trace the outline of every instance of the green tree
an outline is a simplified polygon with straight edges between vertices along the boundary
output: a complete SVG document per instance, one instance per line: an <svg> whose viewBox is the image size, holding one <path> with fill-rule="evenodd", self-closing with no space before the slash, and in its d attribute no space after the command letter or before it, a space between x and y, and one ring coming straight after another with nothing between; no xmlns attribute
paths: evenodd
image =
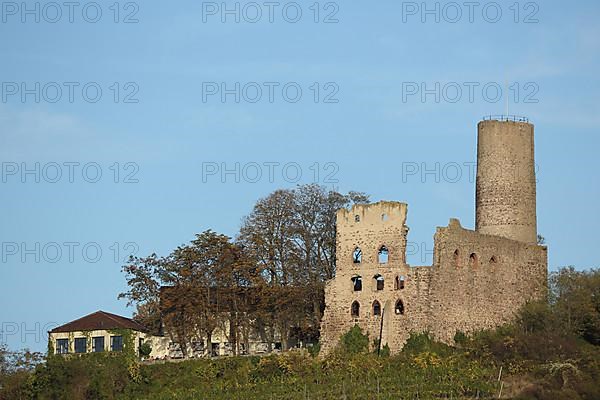
<svg viewBox="0 0 600 400"><path fill-rule="evenodd" d="M362 329L358 325L354 325L350 330L343 335L340 340L341 347L344 352L348 354L353 354L364 353L368 352L369 340L368 333L367 335L363 334Z"/></svg>
<svg viewBox="0 0 600 400"><path fill-rule="evenodd" d="M556 316L564 329L577 335L589 342L596 345L600 345L600 270L592 269L585 271L577 271L572 265L550 274L550 300Z"/></svg>
<svg viewBox="0 0 600 400"><path fill-rule="evenodd" d="M335 276L335 219L337 210L351 204L368 202L368 196L362 193L351 192L346 195L313 184L300 186L292 190L277 190L265 198L258 200L251 213L243 221L238 240L255 258L258 271L264 278L263 299L257 313L257 323L265 336L272 336L275 331L280 332L285 350L292 329L301 338L316 337L324 305L324 283ZM266 337L264 341L271 342L270 338Z"/></svg>

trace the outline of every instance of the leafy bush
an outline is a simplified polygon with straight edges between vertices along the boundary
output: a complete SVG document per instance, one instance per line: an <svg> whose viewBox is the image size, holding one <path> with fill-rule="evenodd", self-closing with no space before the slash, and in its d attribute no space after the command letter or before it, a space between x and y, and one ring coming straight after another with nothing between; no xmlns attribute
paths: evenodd
<svg viewBox="0 0 600 400"><path fill-rule="evenodd" d="M381 348L380 356L383 357L389 357L391 353L390 349L387 343Z"/></svg>
<svg viewBox="0 0 600 400"><path fill-rule="evenodd" d="M380 342L380 340L376 338L373 342L373 353L378 355L382 357L389 357L390 355L390 349L387 343L380 348L379 346Z"/></svg>
<svg viewBox="0 0 600 400"><path fill-rule="evenodd" d="M451 347L440 342L435 341L427 331L423 333L411 333L409 337L402 350L402 352L410 354L421 353L450 354L451 350Z"/></svg>
<svg viewBox="0 0 600 400"><path fill-rule="evenodd" d="M54 356L48 358L46 363L37 367L31 381L32 397L39 400L50 399L116 399L118 395L122 393L128 385L132 383L129 371L130 362L123 354L107 353L94 353L72 357Z"/></svg>
<svg viewBox="0 0 600 400"><path fill-rule="evenodd" d="M152 348L150 344L148 342L144 342L139 346L139 350L140 356L144 357L148 357L151 353L152 352Z"/></svg>
<svg viewBox="0 0 600 400"><path fill-rule="evenodd" d="M458 346L462 346L468 343L469 339L467 335L463 332L461 331L457 331L455 334L453 339L456 345L457 344Z"/></svg>
<svg viewBox="0 0 600 400"><path fill-rule="evenodd" d="M369 342L368 333L367 335L363 334L362 329L358 325L354 325L350 330L341 337L340 341L341 347L344 352L348 354L355 354L368 352Z"/></svg>
<svg viewBox="0 0 600 400"><path fill-rule="evenodd" d="M281 354L278 358L281 369L287 374L300 378L308 377L315 369L315 362L312 356L306 350L293 350Z"/></svg>
<svg viewBox="0 0 600 400"><path fill-rule="evenodd" d="M319 341L311 346L308 346L307 349L310 355L314 357L316 357L320 352L321 346Z"/></svg>
<svg viewBox="0 0 600 400"><path fill-rule="evenodd" d="M524 305L519 311L517 315L516 324L525 333L530 333L541 332L555 324L551 324L552 314L548 303L539 301L534 302L530 302Z"/></svg>
<svg viewBox="0 0 600 400"><path fill-rule="evenodd" d="M253 381L258 382L271 382L281 378L286 372L285 367L280 363L277 355L270 355L272 356L262 357L260 361L257 366L253 369L251 374Z"/></svg>

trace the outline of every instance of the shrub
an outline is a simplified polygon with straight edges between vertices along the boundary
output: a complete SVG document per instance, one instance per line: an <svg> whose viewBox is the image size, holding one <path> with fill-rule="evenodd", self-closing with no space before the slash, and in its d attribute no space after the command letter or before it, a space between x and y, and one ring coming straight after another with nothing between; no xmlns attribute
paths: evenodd
<svg viewBox="0 0 600 400"><path fill-rule="evenodd" d="M207 361L199 363L195 370L195 375L202 380L207 382L216 379L220 371L218 366L216 362L212 360L207 360Z"/></svg>
<svg viewBox="0 0 600 400"><path fill-rule="evenodd" d="M283 353L278 356L279 365L281 370L288 374L303 378L311 374L313 370L313 364L314 360L307 351L299 350L294 350Z"/></svg>
<svg viewBox="0 0 600 400"><path fill-rule="evenodd" d="M383 357L389 357L391 352L389 347L387 343L381 348L380 356Z"/></svg>
<svg viewBox="0 0 600 400"><path fill-rule="evenodd" d="M126 386L131 383L129 371L130 362L123 354L105 353L94 353L71 357L55 356L49 357L46 364L38 366L31 381L33 393L32 397L40 400L69 398L74 400L91 398L114 399L125 390Z"/></svg>
<svg viewBox="0 0 600 400"><path fill-rule="evenodd" d="M144 357L148 357L151 353L152 352L152 348L150 344L147 342L145 342L139 346L139 352L140 356Z"/></svg>
<svg viewBox="0 0 600 400"><path fill-rule="evenodd" d="M378 355L382 357L389 357L390 355L390 349L387 343L383 346L381 348L379 347L380 341L379 339L375 339L373 342L373 353Z"/></svg>
<svg viewBox="0 0 600 400"><path fill-rule="evenodd" d="M355 354L368 352L369 340L368 335L363 334L362 330L357 324L346 333L342 336L340 341L342 350L348 354Z"/></svg>
<svg viewBox="0 0 600 400"><path fill-rule="evenodd" d="M272 356L262 357L257 366L252 370L251 374L253 381L258 382L271 382L282 377L285 372L276 355L270 355Z"/></svg>
<svg viewBox="0 0 600 400"><path fill-rule="evenodd" d="M427 331L423 333L411 333L402 351L405 353L414 354L423 353L448 354L452 351L451 347L440 342L435 341Z"/></svg>
<svg viewBox="0 0 600 400"><path fill-rule="evenodd" d="M517 315L517 324L524 333L532 333L544 331L551 325L551 310L547 302L535 301L537 302L530 302L524 305L519 311Z"/></svg>
<svg viewBox="0 0 600 400"><path fill-rule="evenodd" d="M314 357L316 357L319 353L321 348L320 343L319 341L311 346L308 346L307 349L310 355Z"/></svg>
<svg viewBox="0 0 600 400"><path fill-rule="evenodd" d="M464 332L460 331L456 331L456 332L453 339L454 339L454 341L457 345L461 346L465 345L468 341L469 339L467 335Z"/></svg>

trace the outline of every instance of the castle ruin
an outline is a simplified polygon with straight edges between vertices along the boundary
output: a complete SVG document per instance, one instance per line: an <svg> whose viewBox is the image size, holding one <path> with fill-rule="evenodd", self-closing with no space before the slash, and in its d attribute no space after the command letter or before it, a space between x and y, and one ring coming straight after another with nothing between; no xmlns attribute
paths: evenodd
<svg viewBox="0 0 600 400"><path fill-rule="evenodd" d="M475 230L464 229L457 219L451 219L447 227L438 227L434 236L433 262L431 266L411 266L406 263L407 233L407 204L383 201L375 204L355 205L350 209L339 210L337 214L336 277L327 283L325 290L325 311L321 326L321 350L328 354L337 344L341 336L357 323L371 340L381 338L382 345L388 344L392 353L400 351L411 332L428 332L443 342L452 343L456 332L468 333L487 328L492 328L511 321L524 302L545 297L547 284L547 247L537 244L536 201L536 185L534 155L534 126L523 120L502 119L482 120L478 125Z"/></svg>

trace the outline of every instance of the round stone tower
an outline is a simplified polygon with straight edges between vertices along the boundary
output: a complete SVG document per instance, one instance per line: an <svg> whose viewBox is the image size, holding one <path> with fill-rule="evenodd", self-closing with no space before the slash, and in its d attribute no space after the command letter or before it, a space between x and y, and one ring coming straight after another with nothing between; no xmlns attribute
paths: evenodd
<svg viewBox="0 0 600 400"><path fill-rule="evenodd" d="M534 152L534 125L521 118L501 118L481 121L478 125L476 194L476 231L485 234L500 236L527 243L537 243L536 202L536 186Z"/></svg>

